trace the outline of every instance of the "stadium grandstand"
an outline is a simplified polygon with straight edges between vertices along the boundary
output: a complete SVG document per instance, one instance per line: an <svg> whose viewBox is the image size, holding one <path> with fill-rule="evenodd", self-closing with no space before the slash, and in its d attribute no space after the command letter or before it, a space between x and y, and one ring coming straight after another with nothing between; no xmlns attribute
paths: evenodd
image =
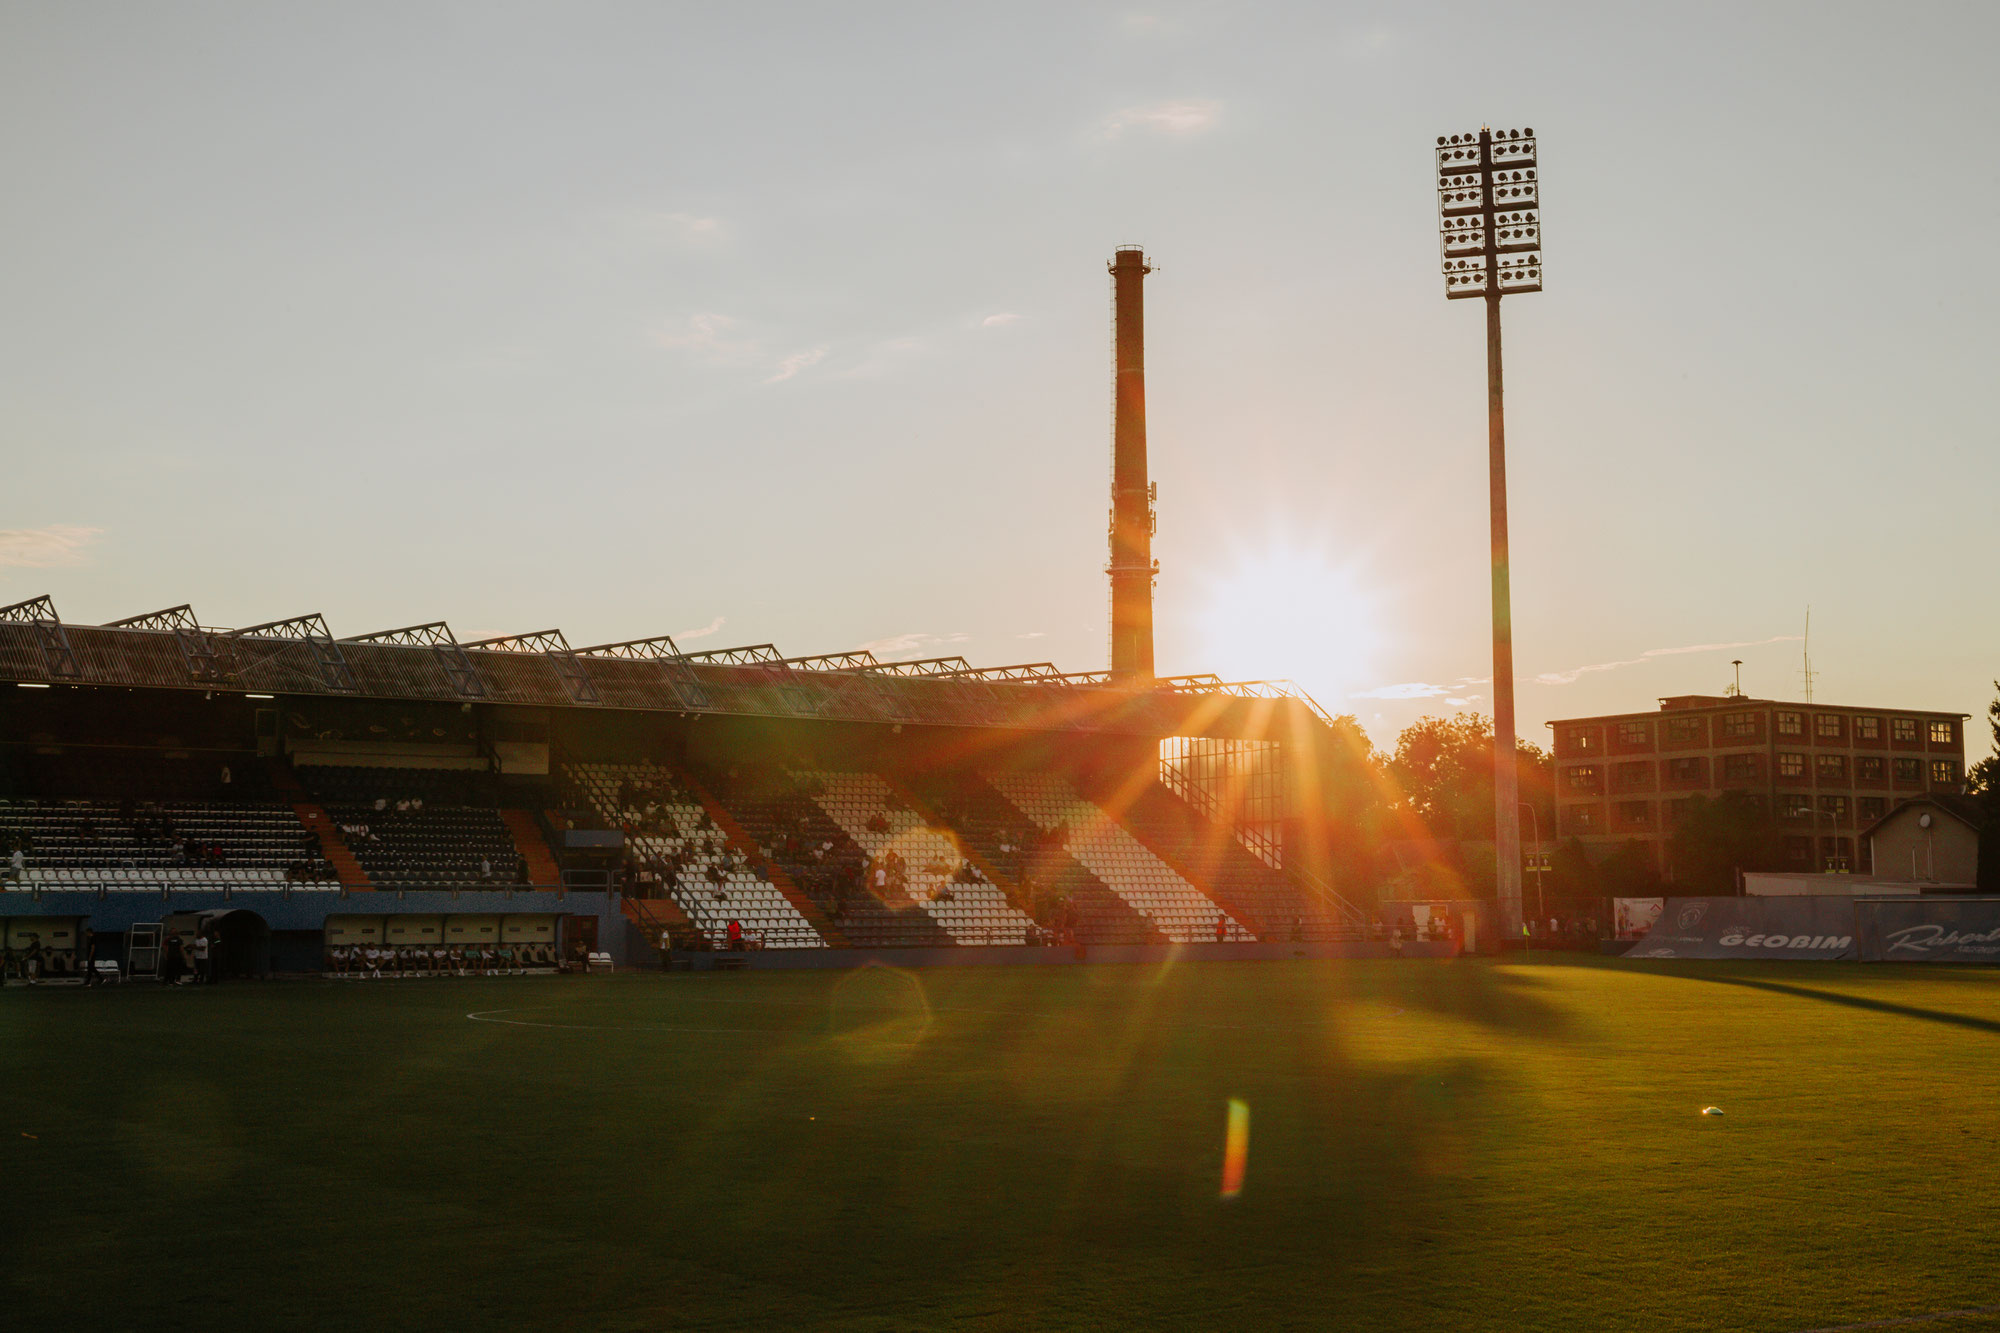
<svg viewBox="0 0 2000 1333"><path fill-rule="evenodd" d="M1192 675L1135 681L1037 663L980 669L957 657L886 663L865 652L790 658L769 644L684 653L667 637L573 648L558 630L461 643L445 622L339 637L315 614L230 630L204 625L188 605L101 625L69 624L46 596L0 609L0 689L7 693L0 803L8 928L41 916L112 937L174 918L191 940L207 918L255 919L262 968L313 969L337 948L444 949L454 928L553 949L564 963L598 954L625 965L655 965L682 954L1339 942L1356 938L1361 919L1314 857L1316 771L1333 755L1329 718L1291 685Z"/></svg>

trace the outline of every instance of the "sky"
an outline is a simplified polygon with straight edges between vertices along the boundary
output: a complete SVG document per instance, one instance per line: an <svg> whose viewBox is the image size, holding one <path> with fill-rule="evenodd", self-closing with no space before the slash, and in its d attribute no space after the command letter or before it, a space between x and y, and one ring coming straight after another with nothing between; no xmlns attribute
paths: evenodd
<svg viewBox="0 0 2000 1333"><path fill-rule="evenodd" d="M221 627L320 610L339 635L447 618L462 640L560 626L574 646L671 633L689 650L771 641L791 655L850 650L1100 669L1106 658L1111 252L1138 242L1160 267L1147 283L1150 461L1159 490L1159 669L1292 680L1387 744L1419 715L1491 709L1483 325L1479 303L1444 299L1430 155L1438 134L1532 126L1541 140L1546 291L1504 303L1520 734L1545 743L1548 718L1653 708L1659 695L1722 690L1799 698L1807 608L1820 701L1984 713L2000 669L1991 550L2000 480L1993 393L2000 269L1983 258L2000 204L1993 4L1462 5L34 4L0 2L0 458L0 601L52 593L65 620L91 624L185 602Z"/></svg>

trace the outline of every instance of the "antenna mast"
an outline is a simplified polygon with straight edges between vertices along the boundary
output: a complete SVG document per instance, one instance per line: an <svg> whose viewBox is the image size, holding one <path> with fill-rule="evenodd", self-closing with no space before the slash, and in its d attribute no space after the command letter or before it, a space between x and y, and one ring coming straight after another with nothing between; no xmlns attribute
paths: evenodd
<svg viewBox="0 0 2000 1333"><path fill-rule="evenodd" d="M1806 607L1805 632L1802 644L1803 668L1804 701L1809 704L1813 701L1813 695L1815 676L1810 655L1810 606Z"/></svg>

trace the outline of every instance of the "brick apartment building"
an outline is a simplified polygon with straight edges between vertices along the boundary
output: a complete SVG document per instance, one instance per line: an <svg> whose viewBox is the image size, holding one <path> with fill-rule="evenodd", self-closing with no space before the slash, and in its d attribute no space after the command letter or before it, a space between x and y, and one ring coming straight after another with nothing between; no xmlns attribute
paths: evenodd
<svg viewBox="0 0 2000 1333"><path fill-rule="evenodd" d="M1635 840L1646 848L1663 874L1673 877L1668 841L1691 796L1740 791L1756 796L1781 836L1787 870L1866 870L1867 847L1856 848L1857 835L1903 800L1925 793L1962 791L1965 778L1963 714L1787 703L1737 696L1680 696L1662 699L1659 711L1553 721L1558 837L1577 837L1590 849L1613 850Z"/></svg>

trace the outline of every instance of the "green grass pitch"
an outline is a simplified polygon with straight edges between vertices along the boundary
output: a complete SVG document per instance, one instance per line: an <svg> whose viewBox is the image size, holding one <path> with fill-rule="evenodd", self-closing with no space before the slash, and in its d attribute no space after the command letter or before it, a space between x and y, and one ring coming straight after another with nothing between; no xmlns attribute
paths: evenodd
<svg viewBox="0 0 2000 1333"><path fill-rule="evenodd" d="M0 992L0 1308L11 1328L903 1328L1814 1329L2000 1304L2000 972L1854 965L1646 964L1541 958L1519 961L1218 964L401 981ZM1249 1157L1240 1198L1219 1198L1228 1099L1250 1106ZM2000 1328L2000 1316L1973 1314L1913 1327Z"/></svg>

